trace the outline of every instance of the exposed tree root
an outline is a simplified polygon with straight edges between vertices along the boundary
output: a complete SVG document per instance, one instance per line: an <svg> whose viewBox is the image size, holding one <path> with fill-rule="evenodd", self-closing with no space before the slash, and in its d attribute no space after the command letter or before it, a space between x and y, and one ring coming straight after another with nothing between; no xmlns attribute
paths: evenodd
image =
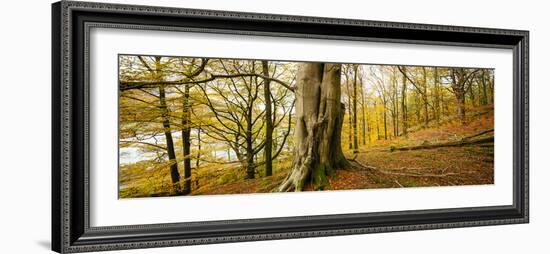
<svg viewBox="0 0 550 254"><path fill-rule="evenodd" d="M294 191L298 192L301 191L306 181L310 174L309 169L312 167L313 159L311 156L304 158L304 162L293 163L295 165L290 174L288 174L279 187L277 192L285 192Z"/></svg>
<svg viewBox="0 0 550 254"><path fill-rule="evenodd" d="M359 164L359 168L370 170L380 171L375 167L371 166L370 166L363 164L356 160L357 155L354 155L354 157L350 159L348 159L348 161L356 163L358 166ZM357 167L356 165L355 167Z"/></svg>

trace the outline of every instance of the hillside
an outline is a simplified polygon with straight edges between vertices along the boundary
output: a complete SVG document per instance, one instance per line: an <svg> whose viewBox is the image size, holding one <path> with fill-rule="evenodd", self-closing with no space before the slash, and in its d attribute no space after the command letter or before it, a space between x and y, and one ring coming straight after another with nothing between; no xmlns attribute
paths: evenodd
<svg viewBox="0 0 550 254"><path fill-rule="evenodd" d="M391 140L382 140L374 141L368 146L362 149L355 156L348 151L347 155L353 166L350 168L337 170L334 176L329 176L329 185L327 190L339 190L381 188L419 187L493 184L494 166L493 161L494 151L493 142L485 142L477 144L468 144L451 147L440 147L428 149L408 150L401 151L397 148L439 144L445 144L462 141L465 137L476 136L467 140L479 140L494 135L491 131L493 127L493 108L488 106L476 109L469 114L470 120L464 125L451 118L443 120L439 126L432 126L426 129L419 128L410 132L406 137L401 137ZM193 194L221 194L271 192L284 178L288 172L291 163L286 161L286 167L281 165L283 169L275 172L273 176L247 180L243 180L237 166L232 169L226 168L221 175L216 177L204 176L204 179L222 179L199 187ZM307 191L312 189L309 183L303 190Z"/></svg>

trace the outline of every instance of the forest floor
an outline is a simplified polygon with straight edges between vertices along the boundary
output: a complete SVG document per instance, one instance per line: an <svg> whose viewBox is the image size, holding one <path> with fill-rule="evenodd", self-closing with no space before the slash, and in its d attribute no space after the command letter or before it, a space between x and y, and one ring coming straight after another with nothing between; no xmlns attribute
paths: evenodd
<svg viewBox="0 0 550 254"><path fill-rule="evenodd" d="M494 183L494 145L491 141L477 144L468 144L451 147L440 147L427 149L409 150L398 150L396 148L426 145L443 144L459 142L465 138L493 128L493 107L484 107L470 113L471 120L464 125L452 119L437 126L430 126L426 128L416 127L406 136L398 137L391 140L377 140L361 148L356 154L346 153L353 167L336 170L335 174L328 177L329 184L324 190L338 190L388 188L442 186L471 185L481 185ZM219 182L201 186L193 192L193 195L216 194L253 193L271 192L277 187L287 174L290 169L290 162L287 161L275 168L280 168L272 176L246 180L241 178L221 184ZM477 139L493 136L491 131L475 137ZM312 190L311 184L306 184L304 191Z"/></svg>
<svg viewBox="0 0 550 254"><path fill-rule="evenodd" d="M491 140L474 144L460 144L455 146L433 147L439 144L453 144L471 140L489 139L494 135L492 131L494 124L492 105L470 110L467 123L463 125L454 118L444 118L438 126L433 123L427 127L417 126L409 128L408 135L386 140L382 137L378 140L367 141L355 154L343 147L347 158L351 161L352 167L336 170L334 175L328 177L328 185L324 190L340 190L386 188L470 185L494 184L494 144ZM292 158L280 156L273 164L273 176L263 176L263 167L257 167L257 179L245 179L245 171L237 164L212 164L203 166L199 171L194 171L191 195L201 195L273 192L286 176L292 165ZM168 171L142 170L139 165L132 169L123 170L120 176L121 186L120 197L172 196ZM430 147L429 149L399 150L405 147L416 147L418 146ZM307 182L304 191L312 190L312 185Z"/></svg>

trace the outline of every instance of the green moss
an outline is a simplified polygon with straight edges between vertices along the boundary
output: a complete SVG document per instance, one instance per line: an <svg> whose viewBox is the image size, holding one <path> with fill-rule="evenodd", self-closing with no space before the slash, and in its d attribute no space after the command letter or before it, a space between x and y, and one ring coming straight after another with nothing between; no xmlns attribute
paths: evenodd
<svg viewBox="0 0 550 254"><path fill-rule="evenodd" d="M314 166L312 174L313 186L315 190L323 190L326 186L328 184L328 180L326 176L326 172L328 171L332 171L332 170L330 166L323 163L318 163L318 164Z"/></svg>
<svg viewBox="0 0 550 254"><path fill-rule="evenodd" d="M334 159L333 163L333 167L336 169L342 169L351 167L351 163L342 155L340 156L336 156Z"/></svg>

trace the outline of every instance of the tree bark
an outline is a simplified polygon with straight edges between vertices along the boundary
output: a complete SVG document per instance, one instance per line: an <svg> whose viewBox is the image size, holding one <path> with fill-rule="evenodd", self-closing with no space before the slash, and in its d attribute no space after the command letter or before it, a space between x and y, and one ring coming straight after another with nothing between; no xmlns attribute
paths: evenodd
<svg viewBox="0 0 550 254"><path fill-rule="evenodd" d="M367 126L366 111L365 98L363 82L361 80L360 84L361 102L362 118L361 116L362 132L362 144L365 145L366 145L367 130L366 124ZM370 142L370 136L369 138L369 144Z"/></svg>
<svg viewBox="0 0 550 254"><path fill-rule="evenodd" d="M398 67L399 71L401 72L405 79L407 79L413 86L423 102L424 119L423 120L423 127L427 129L429 122L429 113L428 108L429 110L428 91L427 76L426 67L422 67L423 77L423 84L419 84L419 82L412 80L407 74L405 67ZM418 96L414 96L415 106L415 112L419 123L422 121L421 116L421 109L418 100Z"/></svg>
<svg viewBox="0 0 550 254"><path fill-rule="evenodd" d="M247 174L246 178L249 179L255 179L254 151L252 133L253 129L252 116L252 106L250 106L248 110L247 118L246 123L246 136L245 141L246 139L246 170Z"/></svg>
<svg viewBox="0 0 550 254"><path fill-rule="evenodd" d="M377 140L380 140L381 139L380 132L379 116L377 110L377 104L375 101L373 105L374 106L376 125L377 136Z"/></svg>
<svg viewBox="0 0 550 254"><path fill-rule="evenodd" d="M406 96L407 84L407 78L404 74L402 77L402 88L401 92L402 96L401 101L402 125L402 133L403 135L407 135L408 124L407 115L406 99L407 95Z"/></svg>
<svg viewBox="0 0 550 254"><path fill-rule="evenodd" d="M352 118L353 114L352 109L352 96L349 85L349 76L347 70L345 73L346 79L345 77L346 83L346 88L348 103L348 125L349 129L348 136L348 148L349 150L353 150L353 123Z"/></svg>
<svg viewBox="0 0 550 254"><path fill-rule="evenodd" d="M393 71L391 79L392 91L392 120L393 132L393 136L396 137L399 135L399 119L398 121L399 115L399 109L398 92L398 88L397 79L395 71L395 68L392 68Z"/></svg>
<svg viewBox="0 0 550 254"><path fill-rule="evenodd" d="M465 94L463 91L456 94L457 104L458 105L457 109L457 113L462 124L465 124L466 122L466 118L465 99Z"/></svg>
<svg viewBox="0 0 550 254"><path fill-rule="evenodd" d="M341 131L343 122L344 108L340 102L341 96L340 80L341 72L341 65L337 64L307 63L301 63L298 73L296 84L296 105L295 116L296 122L294 138L295 148L293 165L291 171L279 187L279 191L301 191L308 180L312 182L314 190L322 190L328 184L327 177L336 169L349 166L349 162L344 157L341 147Z"/></svg>
<svg viewBox="0 0 550 254"><path fill-rule="evenodd" d="M434 105L435 109L434 110L436 123L439 127L440 122L441 110L440 106L441 104L441 98L440 84L438 68L436 66L434 69L434 98Z"/></svg>
<svg viewBox="0 0 550 254"><path fill-rule="evenodd" d="M357 81L358 69L358 65L354 65L354 71L353 92L352 102L353 114L353 153L358 153L358 140L357 119Z"/></svg>
<svg viewBox="0 0 550 254"><path fill-rule="evenodd" d="M420 95L421 97L420 92L416 91L415 91L413 95L413 103L415 110L416 120L418 124L419 124L423 122L421 111L422 111L422 106L420 100L421 100Z"/></svg>
<svg viewBox="0 0 550 254"><path fill-rule="evenodd" d="M393 115L394 119L394 137L400 136L399 135L399 112L398 89L397 80L398 79L394 78L394 97L393 101L394 113Z"/></svg>
<svg viewBox="0 0 550 254"><path fill-rule="evenodd" d="M184 88L183 104L182 127L183 154L184 157L183 162L184 169L183 171L184 183L182 193L184 195L191 193L191 165L190 136L191 132L190 123L190 108L189 101L190 93L189 95L190 85L186 84Z"/></svg>
<svg viewBox="0 0 550 254"><path fill-rule="evenodd" d="M488 103L487 87L486 80L486 75L487 71L485 70L483 70L481 76L482 94L483 102L482 100L482 105L487 105Z"/></svg>
<svg viewBox="0 0 550 254"><path fill-rule="evenodd" d="M270 84L270 80L266 78L263 81L264 85L264 89L265 111L265 145L264 149L265 171L265 176L272 176L272 136L273 132L272 113L271 97ZM270 77L269 76L268 61L262 61L262 73L264 77Z"/></svg>
<svg viewBox="0 0 550 254"><path fill-rule="evenodd" d="M424 104L424 128L428 128L429 122L429 108L427 92L427 85L428 87L427 80L427 74L426 67L422 67L423 73L423 81L424 83L422 89L423 87L423 92L421 93Z"/></svg>
<svg viewBox="0 0 550 254"><path fill-rule="evenodd" d="M200 122L197 131L197 154L195 163L195 167L198 168L199 168L200 164L201 150L202 143L201 145L201 135L202 127Z"/></svg>
<svg viewBox="0 0 550 254"><path fill-rule="evenodd" d="M159 85L159 92L160 108L162 112L162 116L163 120L162 123L166 140L167 150L168 156L170 163L170 171L173 188L176 194L181 194L181 189L179 185L180 177L178 169L178 165L175 152L173 138L172 139L171 129L166 100L165 88L164 85Z"/></svg>
<svg viewBox="0 0 550 254"><path fill-rule="evenodd" d="M487 79L488 85L488 90L489 100L490 104L494 104L494 76L493 76L490 74L488 74L488 81Z"/></svg>
<svg viewBox="0 0 550 254"><path fill-rule="evenodd" d="M466 94L472 87L467 88L467 83L470 79L478 70L470 71L469 74L465 68L456 68L451 70L451 80L452 82L451 87L457 101L457 113L460 120L462 124L466 124L466 113L465 100Z"/></svg>
<svg viewBox="0 0 550 254"><path fill-rule="evenodd" d="M387 115L386 102L384 98L383 103L383 115L384 131L384 138L386 141L388 137L387 136Z"/></svg>
<svg viewBox="0 0 550 254"><path fill-rule="evenodd" d="M227 161L230 162L231 160L231 146L228 145L227 148Z"/></svg>
<svg viewBox="0 0 550 254"><path fill-rule="evenodd" d="M177 195L181 194L180 179L180 175L178 169L178 164L175 151L174 144L171 132L169 113L168 107L166 101L166 97L165 86L161 84L158 86L159 90L159 107L161 112L163 128L166 140L167 149L168 157L170 164L170 173L172 182L172 186L174 191ZM162 80L163 75L161 71L162 67L161 62L161 57L155 57L155 69L150 68L144 60L140 57L140 61L147 67L152 74L154 79L158 80Z"/></svg>

